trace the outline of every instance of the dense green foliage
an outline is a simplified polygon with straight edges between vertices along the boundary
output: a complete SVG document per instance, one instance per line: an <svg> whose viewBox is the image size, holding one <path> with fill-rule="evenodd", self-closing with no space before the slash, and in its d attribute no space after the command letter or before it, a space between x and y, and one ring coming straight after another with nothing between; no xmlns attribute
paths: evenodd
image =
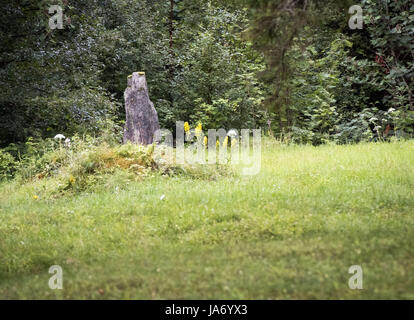
<svg viewBox="0 0 414 320"><path fill-rule="evenodd" d="M344 143L412 136L414 132L413 80L414 60L414 5L408 0L362 1L364 29L351 30L348 26L350 1L290 0L241 0L227 1L175 0L153 1L139 0L71 1L61 0L53 2L64 8L63 30L49 28L49 1L13 0L1 4L0 17L0 146L8 148L2 152L2 163L12 162L27 151L25 143L30 136L37 140L52 137L59 132L68 136L88 134L120 141L125 114L123 100L127 76L135 71L146 71L151 96L159 115L161 126L174 131L176 121L188 121L192 126L201 121L204 128L259 128L292 142L319 144L329 141ZM14 170L8 169L3 175L10 176Z"/></svg>
<svg viewBox="0 0 414 320"><path fill-rule="evenodd" d="M105 122L113 117L116 105L100 79L103 71L103 66L96 57L104 53L104 30L94 14L98 9L92 1L72 1L70 6L60 2L65 9L65 30L50 30L48 26L49 18L47 1L10 1L6 4L2 2L1 16L0 75L0 105L2 116L0 122L0 143L4 145L11 142L25 141L29 136L38 137L50 136L59 131L68 133L85 132L96 133L105 126Z"/></svg>
<svg viewBox="0 0 414 320"><path fill-rule="evenodd" d="M250 38L255 41L256 48L265 54L268 68L263 76L273 87L273 94L267 105L275 111L277 122L274 127L276 131L283 133L299 142L310 142L317 144L332 140L342 143L373 139L384 139L394 134L399 137L412 136L414 127L413 89L414 85L414 4L410 1L397 1L385 0L377 1L365 0L361 2L364 24L363 29L351 30L347 24L351 16L347 9L354 3L350 1L326 1L250 0L249 2L255 9L255 18L249 31Z"/></svg>
<svg viewBox="0 0 414 320"><path fill-rule="evenodd" d="M207 125L222 127L256 127L264 124L263 113L258 109L265 94L265 89L254 74L264 68L260 55L254 51L249 43L241 40L239 34L247 25L247 11L217 6L201 1L175 1L172 16L170 1L107 1L56 1L62 6L65 17L63 30L49 30L48 23L51 16L44 12L49 6L47 1L10 1L1 11L1 25L0 82L1 89L0 104L2 115L0 126L0 145L23 141L29 137L50 137L57 133L73 134L86 132L96 134L114 122L121 123L124 118L123 99L127 76L135 71L146 71L151 97L155 104L163 127L173 129L177 120L196 122L202 120Z"/></svg>

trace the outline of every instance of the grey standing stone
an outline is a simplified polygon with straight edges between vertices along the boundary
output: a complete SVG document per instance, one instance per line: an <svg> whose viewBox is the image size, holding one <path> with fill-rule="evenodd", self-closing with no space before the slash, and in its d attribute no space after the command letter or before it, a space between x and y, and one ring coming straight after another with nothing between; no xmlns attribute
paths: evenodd
<svg viewBox="0 0 414 320"><path fill-rule="evenodd" d="M141 72L135 72L130 76L128 78L128 86L124 94L126 113L126 123L124 131L124 143L131 142L135 144L147 145L154 143L154 133L160 129L157 112L149 98L148 90L145 73Z"/></svg>

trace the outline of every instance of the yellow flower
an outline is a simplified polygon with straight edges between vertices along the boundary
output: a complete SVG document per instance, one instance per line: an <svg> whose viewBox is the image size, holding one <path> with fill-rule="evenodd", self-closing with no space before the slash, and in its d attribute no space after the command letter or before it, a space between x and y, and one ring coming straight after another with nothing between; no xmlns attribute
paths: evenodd
<svg viewBox="0 0 414 320"><path fill-rule="evenodd" d="M73 185L76 181L75 177L73 177L72 174L69 178L69 183Z"/></svg>
<svg viewBox="0 0 414 320"><path fill-rule="evenodd" d="M189 123L187 122L184 123L184 128L185 132L188 132L190 129Z"/></svg>
<svg viewBox="0 0 414 320"><path fill-rule="evenodd" d="M237 142L238 143L236 138L233 138L231 141L231 145L233 148L236 144L237 146Z"/></svg>
<svg viewBox="0 0 414 320"><path fill-rule="evenodd" d="M219 147L220 145L220 143L218 139L216 142L216 147Z"/></svg>
<svg viewBox="0 0 414 320"><path fill-rule="evenodd" d="M202 124L199 122L195 130L196 135L199 136L202 132Z"/></svg>
<svg viewBox="0 0 414 320"><path fill-rule="evenodd" d="M223 142L223 147L227 147L228 143L228 136L226 136Z"/></svg>
<svg viewBox="0 0 414 320"><path fill-rule="evenodd" d="M204 136L204 145L207 146L208 142L208 140L207 136Z"/></svg>
<svg viewBox="0 0 414 320"><path fill-rule="evenodd" d="M39 197L36 195L34 195L33 198L34 200L38 200Z"/></svg>

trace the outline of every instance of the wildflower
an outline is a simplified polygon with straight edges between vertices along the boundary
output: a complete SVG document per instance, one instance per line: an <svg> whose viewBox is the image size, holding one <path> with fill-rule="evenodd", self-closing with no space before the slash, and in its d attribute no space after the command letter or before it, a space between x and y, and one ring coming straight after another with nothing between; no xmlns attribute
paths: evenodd
<svg viewBox="0 0 414 320"><path fill-rule="evenodd" d="M70 148L71 146L71 141L68 137L64 142L64 146L67 148Z"/></svg>
<svg viewBox="0 0 414 320"><path fill-rule="evenodd" d="M54 138L56 140L64 140L66 137L65 136L61 134L57 134Z"/></svg>
<svg viewBox="0 0 414 320"><path fill-rule="evenodd" d="M33 198L34 200L38 200L39 197L36 195L34 195Z"/></svg>
<svg viewBox="0 0 414 320"><path fill-rule="evenodd" d="M195 130L195 132L197 136L201 135L202 131L202 126L201 122L199 122Z"/></svg>
<svg viewBox="0 0 414 320"><path fill-rule="evenodd" d="M232 138L234 138L238 136L238 134L236 130L232 129L227 133L227 137L228 136Z"/></svg>
<svg viewBox="0 0 414 320"><path fill-rule="evenodd" d="M232 148L234 146L238 143L238 132L234 129L232 129L228 131L227 136L231 138L231 144Z"/></svg>
<svg viewBox="0 0 414 320"><path fill-rule="evenodd" d="M226 136L223 142L223 147L227 147L228 143L228 136Z"/></svg>
<svg viewBox="0 0 414 320"><path fill-rule="evenodd" d="M231 141L231 146L233 147L237 145L238 141L236 138L232 138Z"/></svg>
<svg viewBox="0 0 414 320"><path fill-rule="evenodd" d="M160 199L161 201L165 199L165 195L163 195L165 194L161 195Z"/></svg>
<svg viewBox="0 0 414 320"><path fill-rule="evenodd" d="M72 176L72 175L69 177L69 182L72 186L76 181L75 177Z"/></svg>
<svg viewBox="0 0 414 320"><path fill-rule="evenodd" d="M190 129L189 123L187 122L184 123L184 128L185 132L188 132Z"/></svg>
<svg viewBox="0 0 414 320"><path fill-rule="evenodd" d="M216 142L216 147L219 147L220 145L220 143L218 139Z"/></svg>
<svg viewBox="0 0 414 320"><path fill-rule="evenodd" d="M208 142L208 140L207 136L204 136L204 145L207 146Z"/></svg>

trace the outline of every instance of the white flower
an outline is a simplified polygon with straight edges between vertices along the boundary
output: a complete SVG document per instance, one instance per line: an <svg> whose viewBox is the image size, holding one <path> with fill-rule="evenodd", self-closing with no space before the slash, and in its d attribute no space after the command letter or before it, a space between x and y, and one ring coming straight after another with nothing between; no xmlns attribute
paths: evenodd
<svg viewBox="0 0 414 320"><path fill-rule="evenodd" d="M64 142L65 147L70 148L71 146L71 141L68 137Z"/></svg>
<svg viewBox="0 0 414 320"><path fill-rule="evenodd" d="M165 199L165 195L162 195L160 198L161 201Z"/></svg>
<svg viewBox="0 0 414 320"><path fill-rule="evenodd" d="M57 134L54 138L56 140L61 140L65 139L65 136L61 134Z"/></svg>
<svg viewBox="0 0 414 320"><path fill-rule="evenodd" d="M391 113L395 111L397 109L391 108L388 110L388 113Z"/></svg>
<svg viewBox="0 0 414 320"><path fill-rule="evenodd" d="M227 133L227 137L228 136L232 138L234 138L238 136L238 134L236 130L232 129Z"/></svg>

